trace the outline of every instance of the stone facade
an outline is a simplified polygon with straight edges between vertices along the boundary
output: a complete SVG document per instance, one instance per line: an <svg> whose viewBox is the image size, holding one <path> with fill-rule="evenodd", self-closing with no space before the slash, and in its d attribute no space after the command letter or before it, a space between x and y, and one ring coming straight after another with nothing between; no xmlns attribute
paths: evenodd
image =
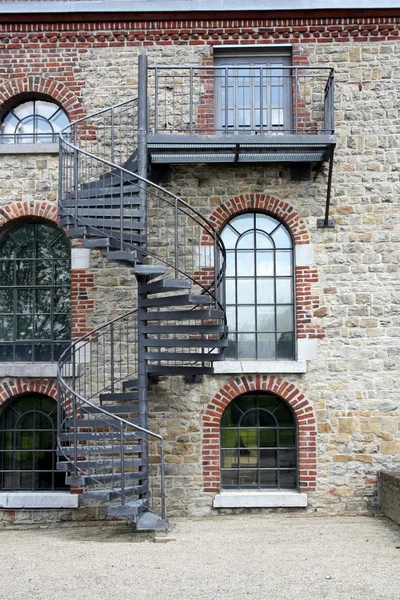
<svg viewBox="0 0 400 600"><path fill-rule="evenodd" d="M242 211L258 198L276 198L278 204L265 206L270 213L282 218L279 207L283 205L300 220L289 222L296 244L309 246L311 259L297 268L298 338L311 338L315 343L304 373L280 372L272 375L286 386L293 386L303 395L315 419L305 437L316 441L310 469L313 484L308 489L309 510L325 512L368 511L377 508L377 472L400 468L400 404L397 384L400 374L400 341L399 232L400 220L398 70L400 63L398 17L346 17L329 18L234 21L215 21L84 23L0 26L1 111L5 111L12 96L38 89L37 77L56 85L40 88L62 103L72 119L133 96L137 90L137 56L146 52L150 64L201 64L210 59L215 45L293 44L293 52L309 64L335 67L335 116L338 141L334 166L331 216L337 222L334 229L317 229L316 220L323 215L327 176L325 168L313 166L311 181L291 181L288 164L172 166L169 182L163 185L221 227L228 217L227 205ZM217 486L211 487L203 472L207 462L206 417L211 401L235 379L236 373L206 376L203 383L188 384L178 377L162 380L150 389L149 427L166 437L167 504L169 516L209 513ZM73 331L75 337L135 306L135 280L129 269L107 260L101 253L92 252L89 265L75 270L73 285ZM57 157L53 154L0 154L0 223L9 206L48 204L54 206L57 192ZM6 377L1 389L18 385ZM243 377L253 378L253 366ZM294 235L301 221L300 238Z"/></svg>

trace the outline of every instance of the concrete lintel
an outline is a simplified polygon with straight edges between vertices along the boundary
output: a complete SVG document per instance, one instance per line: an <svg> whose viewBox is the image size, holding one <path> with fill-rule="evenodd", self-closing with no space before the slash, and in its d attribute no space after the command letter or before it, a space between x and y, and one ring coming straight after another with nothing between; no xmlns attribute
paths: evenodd
<svg viewBox="0 0 400 600"><path fill-rule="evenodd" d="M73 495L68 492L2 492L0 495L0 508L15 509L47 509L51 508L58 509L64 508L69 509L76 509L79 505L79 497L75 494Z"/></svg>
<svg viewBox="0 0 400 600"><path fill-rule="evenodd" d="M9 154L59 154L59 143L20 143L18 144L0 144L0 155Z"/></svg>
<svg viewBox="0 0 400 600"><path fill-rule="evenodd" d="M0 363L0 377L16 377L35 378L48 377L53 378L57 377L57 363L48 363L44 362L42 363L34 362L30 363L26 362L23 363L14 362L10 363Z"/></svg>
<svg viewBox="0 0 400 600"><path fill-rule="evenodd" d="M296 266L312 266L314 263L314 248L313 244L301 244L295 246L295 250Z"/></svg>
<svg viewBox="0 0 400 600"><path fill-rule="evenodd" d="M84 248L71 248L71 270L87 269L89 268L90 256L90 249Z"/></svg>
<svg viewBox="0 0 400 600"><path fill-rule="evenodd" d="M214 365L214 369L215 373L237 374L240 373L258 373L263 374L272 373L277 374L306 373L307 368L305 360L289 361L282 360L270 361L260 361L225 361L219 362Z"/></svg>
<svg viewBox="0 0 400 600"><path fill-rule="evenodd" d="M213 508L268 508L291 507L307 507L307 494L287 491L232 491L225 491L213 497Z"/></svg>

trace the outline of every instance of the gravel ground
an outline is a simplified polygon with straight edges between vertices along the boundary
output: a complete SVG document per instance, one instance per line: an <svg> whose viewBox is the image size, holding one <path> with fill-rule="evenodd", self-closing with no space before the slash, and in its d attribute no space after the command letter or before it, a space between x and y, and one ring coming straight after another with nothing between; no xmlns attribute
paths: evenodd
<svg viewBox="0 0 400 600"><path fill-rule="evenodd" d="M400 600L400 548L400 527L385 519L360 517L291 517L270 515L264 517L254 516L216 517L208 519L175 521L167 538L157 538L159 542L171 540L167 543L154 543L153 536L133 533L128 527L95 525L75 527L11 530L0 530L0 600L64 600L69 597L78 600L101 599L114 600L147 599L190 600L233 600L247 598L257 600Z"/></svg>

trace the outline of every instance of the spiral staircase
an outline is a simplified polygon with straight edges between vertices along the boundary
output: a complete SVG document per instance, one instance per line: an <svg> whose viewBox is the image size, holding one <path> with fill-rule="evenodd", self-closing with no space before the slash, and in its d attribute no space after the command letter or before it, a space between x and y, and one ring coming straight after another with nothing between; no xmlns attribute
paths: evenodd
<svg viewBox="0 0 400 600"><path fill-rule="evenodd" d="M83 247L98 251L109 260L129 267L136 276L136 306L74 341L61 357L58 368L59 407L58 416L58 468L66 472L66 482L87 500L107 505L108 516L124 517L139 530L166 529L164 454L164 444L162 436L148 429L148 390L153 381L166 376L183 376L192 383L213 371L213 362L221 360L228 340L224 306L224 246L213 226L186 202L147 179L146 131L148 122L146 88L141 85L138 97L97 112L71 124L61 133L60 141L59 224L66 229L68 237L80 240ZM97 306L110 316L111 308Z"/></svg>

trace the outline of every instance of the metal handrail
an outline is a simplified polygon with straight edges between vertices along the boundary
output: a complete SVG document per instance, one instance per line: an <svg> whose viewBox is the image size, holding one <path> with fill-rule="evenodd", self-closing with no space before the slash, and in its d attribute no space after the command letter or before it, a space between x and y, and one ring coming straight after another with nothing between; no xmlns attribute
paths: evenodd
<svg viewBox="0 0 400 600"><path fill-rule="evenodd" d="M97 156L81 148L67 139L68 130L77 123L86 120L81 118L79 121L71 123L60 132L60 147L64 144L73 151L84 155L122 173L129 176L133 176L148 186L153 188L171 198L178 211L180 208L177 203L183 206L187 210L186 214L205 230L208 234L212 233L222 257L222 263L220 271L216 276L219 282L222 280L225 267L225 261L226 257L225 248L221 236L210 221L189 204L168 190L167 190L134 172L112 162ZM223 305L211 290L212 286L204 286L184 271L177 264L173 264L158 256L144 248L140 250L147 255L152 257L173 268L193 281L214 299L220 308L223 309ZM91 117L100 115L111 108L92 113ZM136 247L127 243L123 243L124 246L131 249L136 249ZM137 99L134 98L128 101L114 106L120 106ZM200 223L189 213L193 213L203 223ZM84 225L84 221L75 216L73 217ZM63 208L66 214L73 215L67 209ZM117 240L121 238L110 235L107 237L112 237ZM99 234L103 235L99 228Z"/></svg>

